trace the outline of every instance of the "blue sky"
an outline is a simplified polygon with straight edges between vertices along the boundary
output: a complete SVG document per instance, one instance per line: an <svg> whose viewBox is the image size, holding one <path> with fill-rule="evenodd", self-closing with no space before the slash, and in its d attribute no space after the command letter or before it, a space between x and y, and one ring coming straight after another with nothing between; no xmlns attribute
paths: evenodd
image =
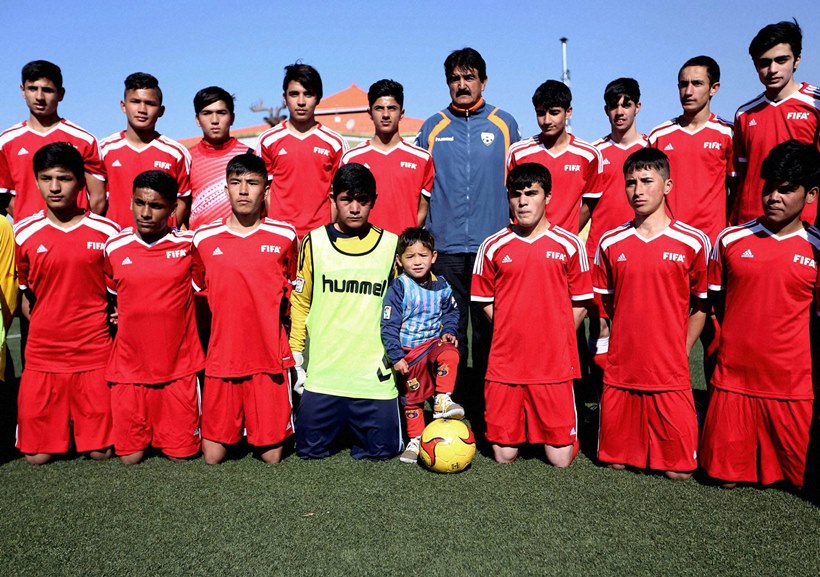
<svg viewBox="0 0 820 577"><path fill-rule="evenodd" d="M193 119L192 97L198 88L217 83L236 95L237 127L260 124L263 114L249 112L250 104L261 99L273 107L281 100L282 66L299 59L318 67L328 95L355 83L365 89L378 78L391 77L405 85L405 108L408 116L425 118L449 103L441 64L451 50L470 45L481 52L488 64L487 101L514 114L525 136L537 132L530 99L535 87L548 78L561 79L560 37L567 36L574 112L573 125L575 134L590 141L609 132L601 100L605 83L619 76L632 76L641 83L643 107L637 120L643 133L680 112L675 85L678 67L689 57L705 53L716 58L722 69L721 89L713 101L713 110L725 118L762 90L746 50L752 37L763 25L796 16L804 31L803 60L796 78L820 85L820 1L734 2L693 0L674 4L656 1L496 2L477 0L467 3L416 1L285 2L249 0L243 2L202 0L119 2L92 0L81 2L44 0L39 3L3 1L0 16L5 24L0 82L0 129L28 117L18 89L20 67L31 59L50 59L62 67L67 93L59 111L65 116L102 138L126 126L119 105L125 76L134 71L147 71L158 77L165 96L166 113L158 125L160 131L176 139L199 134Z"/></svg>

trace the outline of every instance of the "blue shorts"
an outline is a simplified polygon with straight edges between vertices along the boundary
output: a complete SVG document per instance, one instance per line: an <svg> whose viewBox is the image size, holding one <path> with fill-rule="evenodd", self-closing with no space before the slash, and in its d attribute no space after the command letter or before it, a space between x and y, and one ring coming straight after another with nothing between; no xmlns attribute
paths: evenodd
<svg viewBox="0 0 820 577"><path fill-rule="evenodd" d="M346 430L350 432L352 437L351 456L356 459L384 460L396 456L403 447L398 399L384 400L362 399L350 398L305 391L302 396L296 415L295 430L295 444L296 454L302 458L326 458L338 450L337 441L340 435Z"/></svg>

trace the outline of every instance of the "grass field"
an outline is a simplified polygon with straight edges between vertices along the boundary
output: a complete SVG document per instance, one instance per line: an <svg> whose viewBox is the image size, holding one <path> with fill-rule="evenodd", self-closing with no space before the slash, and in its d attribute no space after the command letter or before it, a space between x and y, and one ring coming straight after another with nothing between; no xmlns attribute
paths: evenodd
<svg viewBox="0 0 820 577"><path fill-rule="evenodd" d="M675 484L655 475L603 469L588 458L594 448L589 442L570 470L554 470L534 453L504 467L479 454L470 469L456 476L436 475L394 460L382 463L354 462L347 451L321 462L303 462L291 454L280 466L266 466L245 452L221 466L208 467L201 459L178 465L157 456L129 469L115 461L97 463L75 458L32 468L11 452L0 470L0 575L424 575L748 575L807 576L820 574L820 510L806 500L779 489L740 488L729 492L696 480Z"/></svg>

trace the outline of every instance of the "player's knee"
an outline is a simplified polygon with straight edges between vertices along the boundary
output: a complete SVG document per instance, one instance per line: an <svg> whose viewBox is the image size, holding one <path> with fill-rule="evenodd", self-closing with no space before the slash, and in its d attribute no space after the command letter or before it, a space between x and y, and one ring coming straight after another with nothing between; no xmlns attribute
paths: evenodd
<svg viewBox="0 0 820 577"><path fill-rule="evenodd" d="M547 445L545 445L545 454L550 464L557 468L568 468L572 463L574 459L574 445L558 447Z"/></svg>
<svg viewBox="0 0 820 577"><path fill-rule="evenodd" d="M625 469L625 465L621 464L613 463L607 464L607 468L615 470L623 470Z"/></svg>
<svg viewBox="0 0 820 577"><path fill-rule="evenodd" d="M26 454L25 457L26 462L31 465L43 465L47 463L51 460L52 456L51 454L40 453L42 454Z"/></svg>
<svg viewBox="0 0 820 577"><path fill-rule="evenodd" d="M497 463L513 463L517 458L518 454L518 450L516 447L512 447L493 445L494 458Z"/></svg>
<svg viewBox="0 0 820 577"><path fill-rule="evenodd" d="M88 452L88 457L93 460L98 461L102 461L107 460L111 458L113 454L111 447L106 449L93 451Z"/></svg>
<svg viewBox="0 0 820 577"><path fill-rule="evenodd" d="M666 471L665 475L668 479L676 481L684 481L689 480L692 476L692 472L684 472Z"/></svg>
<svg viewBox="0 0 820 577"><path fill-rule="evenodd" d="M118 458L123 465L134 465L139 463L142 461L144 454L142 451L140 451L127 455L122 455Z"/></svg>

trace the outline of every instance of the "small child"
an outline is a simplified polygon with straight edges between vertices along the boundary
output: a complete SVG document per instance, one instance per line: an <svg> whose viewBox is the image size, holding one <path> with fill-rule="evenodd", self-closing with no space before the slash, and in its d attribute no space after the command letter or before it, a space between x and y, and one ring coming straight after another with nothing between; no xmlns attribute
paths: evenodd
<svg viewBox="0 0 820 577"><path fill-rule="evenodd" d="M398 239L396 262L403 271L390 285L385 296L381 326L382 339L394 370L404 377L404 414L409 441L399 460L404 463L417 463L420 440L424 427L423 404L435 391L434 418L464 418L464 409L451 399L456 380L459 358L456 336L459 315L451 288L444 278L432 275L431 268L437 257L432 234L421 228L407 228Z"/></svg>

